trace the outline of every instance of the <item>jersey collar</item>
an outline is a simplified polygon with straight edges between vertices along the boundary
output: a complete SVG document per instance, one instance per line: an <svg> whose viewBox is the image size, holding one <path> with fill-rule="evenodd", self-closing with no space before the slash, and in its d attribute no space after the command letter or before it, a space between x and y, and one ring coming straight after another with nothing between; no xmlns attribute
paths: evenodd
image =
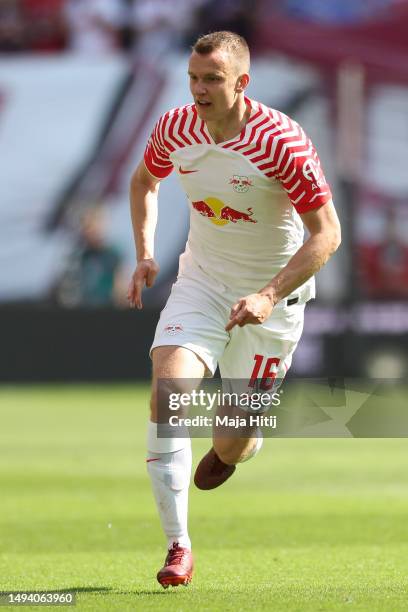
<svg viewBox="0 0 408 612"><path fill-rule="evenodd" d="M236 144L243 140L247 132L248 126L253 120L255 113L255 111L253 102L250 98L244 97L246 105L250 108L251 112L247 122L246 123L239 134L235 136L228 140L217 143L214 140L208 129L208 128L204 120L201 120L201 127L210 141L211 144L216 146L223 147L228 147L232 145Z"/></svg>

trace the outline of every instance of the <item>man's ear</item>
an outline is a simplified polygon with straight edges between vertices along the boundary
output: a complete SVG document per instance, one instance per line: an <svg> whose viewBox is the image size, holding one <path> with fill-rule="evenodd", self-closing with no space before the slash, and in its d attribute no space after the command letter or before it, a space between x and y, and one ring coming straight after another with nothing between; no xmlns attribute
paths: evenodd
<svg viewBox="0 0 408 612"><path fill-rule="evenodd" d="M250 81L250 77L249 74L245 73L238 77L236 85L236 92L238 93L242 93L247 87Z"/></svg>

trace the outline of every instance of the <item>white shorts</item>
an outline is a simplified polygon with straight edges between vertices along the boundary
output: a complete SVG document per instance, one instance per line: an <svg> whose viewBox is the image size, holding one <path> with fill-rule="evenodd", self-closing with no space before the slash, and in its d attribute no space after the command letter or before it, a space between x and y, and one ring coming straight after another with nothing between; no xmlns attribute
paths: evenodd
<svg viewBox="0 0 408 612"><path fill-rule="evenodd" d="M202 269L196 266L179 277L173 287L167 303L160 316L151 350L159 346L177 345L189 349L199 356L207 367L206 376L213 376L218 363L222 379L250 379L255 375L258 380L271 374L278 379L283 379L292 362L292 357L302 334L305 304L298 303L287 305L287 299L278 305L265 323L258 325L235 326L229 333L224 330L229 319L231 308L238 298L243 297L247 294L235 292L218 281L213 279Z"/></svg>

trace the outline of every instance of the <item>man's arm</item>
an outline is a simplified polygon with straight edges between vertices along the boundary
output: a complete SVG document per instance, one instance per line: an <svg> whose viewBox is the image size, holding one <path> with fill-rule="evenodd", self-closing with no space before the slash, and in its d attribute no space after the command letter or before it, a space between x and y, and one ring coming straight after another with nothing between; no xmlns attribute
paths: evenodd
<svg viewBox="0 0 408 612"><path fill-rule="evenodd" d="M288 263L272 280L267 286L262 289L259 293L268 297L273 308L281 299L286 297L304 283L320 269L337 249L341 241L341 230L337 214L332 201L331 201L317 209L301 215L302 221L310 233L309 237Z"/></svg>
<svg viewBox="0 0 408 612"><path fill-rule="evenodd" d="M289 295L317 272L337 249L341 241L341 232L339 220L332 201L330 201L319 208L301 215L302 220L311 235L289 261L287 265L263 288L259 292L240 299L232 308L229 321L226 327L227 332L236 325L243 326L247 324L259 324L264 322L270 315L275 305L281 300Z"/></svg>
<svg viewBox="0 0 408 612"><path fill-rule="evenodd" d="M144 286L151 287L160 269L154 260L154 236L157 220L157 202L160 180L151 175L142 161L132 176L130 186L130 203L132 224L136 249L137 261L137 266L129 285L127 296L131 306L135 306L140 309L142 308L141 294Z"/></svg>

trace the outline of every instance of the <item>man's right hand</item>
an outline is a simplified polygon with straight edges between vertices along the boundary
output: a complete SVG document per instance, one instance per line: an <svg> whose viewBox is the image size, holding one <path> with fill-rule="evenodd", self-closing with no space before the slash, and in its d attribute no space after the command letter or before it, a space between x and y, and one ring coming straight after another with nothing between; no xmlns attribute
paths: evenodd
<svg viewBox="0 0 408 612"><path fill-rule="evenodd" d="M139 309L143 308L141 297L144 286L150 288L154 283L157 275L159 271L159 267L153 259L146 259L138 262L136 269L132 276L128 290L127 297L131 307L136 307Z"/></svg>

